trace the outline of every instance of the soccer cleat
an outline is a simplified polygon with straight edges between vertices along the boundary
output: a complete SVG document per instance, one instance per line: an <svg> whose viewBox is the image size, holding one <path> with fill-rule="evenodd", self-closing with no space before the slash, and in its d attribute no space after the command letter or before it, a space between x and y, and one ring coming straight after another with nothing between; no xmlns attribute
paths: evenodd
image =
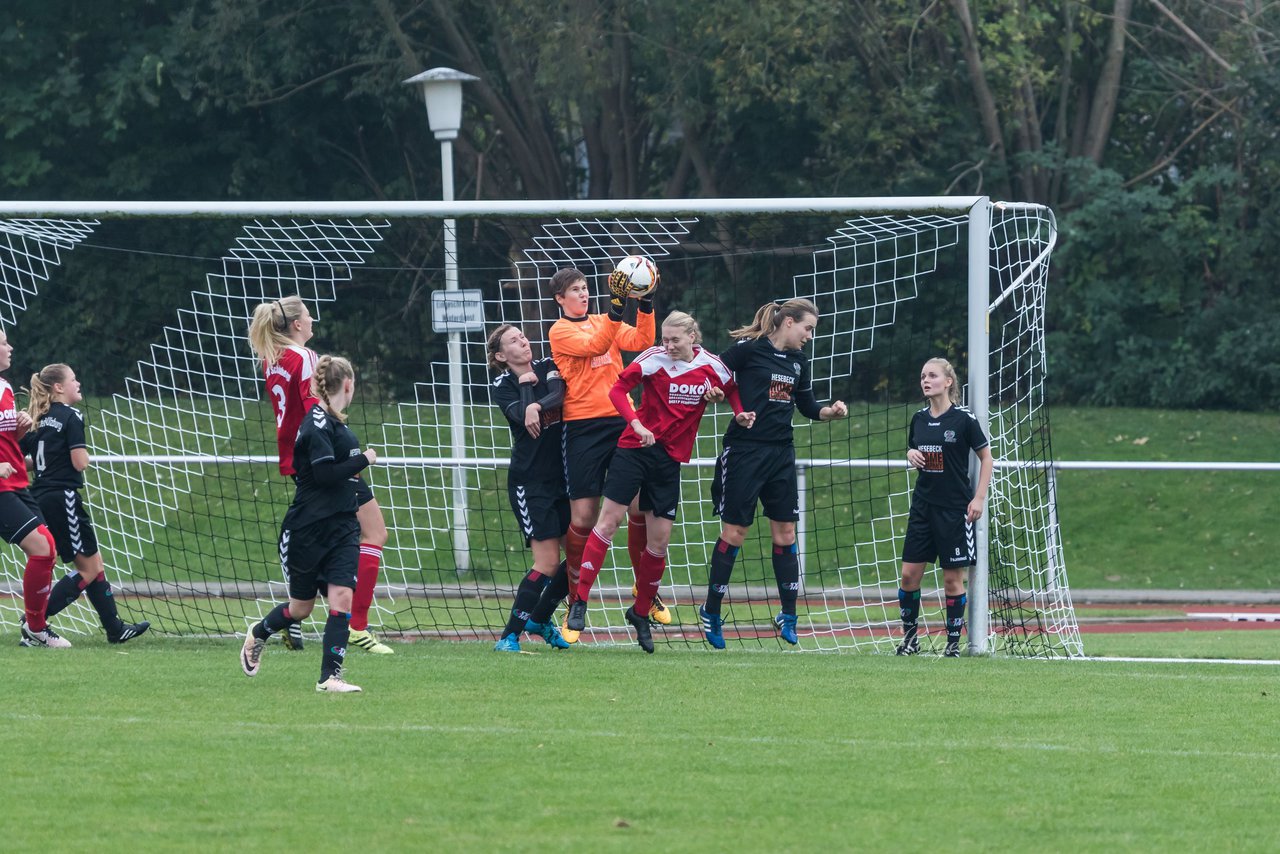
<svg viewBox="0 0 1280 854"><path fill-rule="evenodd" d="M551 647L557 649L568 649L570 645L553 622L539 623L529 619L526 624L525 631L532 636L540 637Z"/></svg>
<svg viewBox="0 0 1280 854"><path fill-rule="evenodd" d="M254 633L255 625L248 628L241 652L240 657L242 669L246 676L252 677L257 675L260 667L260 660L265 644L265 640L257 638Z"/></svg>
<svg viewBox="0 0 1280 854"><path fill-rule="evenodd" d="M649 612L649 619L652 623L664 625L670 625L672 621L672 616L670 610L661 599L659 595L655 594ZM638 588L633 584L632 593L633 598L638 596Z"/></svg>
<svg viewBox="0 0 1280 854"><path fill-rule="evenodd" d="M712 614L706 611L705 607L699 606L699 614L705 639L714 649L720 650L725 649L725 641L723 635L723 619L720 614Z"/></svg>
<svg viewBox="0 0 1280 854"><path fill-rule="evenodd" d="M124 643L144 633L149 629L150 625L149 621L142 621L135 624L124 624L119 634L106 636L109 644L119 644Z"/></svg>
<svg viewBox="0 0 1280 854"><path fill-rule="evenodd" d="M585 600L578 600L571 603L569 607L565 623L566 627L573 631L580 632L585 629L585 620L588 606Z"/></svg>
<svg viewBox="0 0 1280 854"><path fill-rule="evenodd" d="M798 639L796 630L797 620L797 615L779 612L775 617L773 621L779 632L781 639L789 644L794 645L798 644Z"/></svg>
<svg viewBox="0 0 1280 854"><path fill-rule="evenodd" d="M567 612L560 628L561 636L566 643L571 645L578 642L580 635L580 631L576 631L569 628L567 624L568 617Z"/></svg>
<svg viewBox="0 0 1280 854"><path fill-rule="evenodd" d="M957 642L948 641L944 649L943 657L960 657L960 652L959 643Z"/></svg>
<svg viewBox="0 0 1280 854"><path fill-rule="evenodd" d="M495 645L494 650L505 652L521 652L517 636L514 632L500 638Z"/></svg>
<svg viewBox="0 0 1280 854"><path fill-rule="evenodd" d="M293 651L302 651L304 648L304 641L301 623L290 622L282 636L282 642L286 649Z"/></svg>
<svg viewBox="0 0 1280 854"><path fill-rule="evenodd" d="M648 617L642 617L636 613L633 606L626 608L624 616L636 632L637 643L647 653L651 655L654 651L654 645Z"/></svg>
<svg viewBox="0 0 1280 854"><path fill-rule="evenodd" d="M317 692L328 693L357 693L362 692L362 688L348 682L343 679L340 670L322 682L318 682L316 686Z"/></svg>
<svg viewBox="0 0 1280 854"><path fill-rule="evenodd" d="M20 646L27 647L62 648L68 648L72 646L70 642L55 633L52 628L46 625L45 629L38 631L32 631L28 627L24 617L20 621Z"/></svg>
<svg viewBox="0 0 1280 854"><path fill-rule="evenodd" d="M370 653L383 655L395 653L392 648L378 640L372 632L367 630L350 630L349 635L348 645L357 647Z"/></svg>
<svg viewBox="0 0 1280 854"><path fill-rule="evenodd" d="M895 654L901 656L909 656L918 654L920 650L917 636L913 635L903 639L897 647Z"/></svg>

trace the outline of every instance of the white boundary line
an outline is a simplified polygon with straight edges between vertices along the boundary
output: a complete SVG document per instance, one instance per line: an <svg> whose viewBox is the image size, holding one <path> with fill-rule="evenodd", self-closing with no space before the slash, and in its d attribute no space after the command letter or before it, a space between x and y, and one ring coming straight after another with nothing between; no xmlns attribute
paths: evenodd
<svg viewBox="0 0 1280 854"><path fill-rule="evenodd" d="M1148 663L1209 664L1271 665L1280 665L1280 660L1202 658L1170 658L1136 657L1085 656L1081 657L1061 660L1096 662Z"/></svg>

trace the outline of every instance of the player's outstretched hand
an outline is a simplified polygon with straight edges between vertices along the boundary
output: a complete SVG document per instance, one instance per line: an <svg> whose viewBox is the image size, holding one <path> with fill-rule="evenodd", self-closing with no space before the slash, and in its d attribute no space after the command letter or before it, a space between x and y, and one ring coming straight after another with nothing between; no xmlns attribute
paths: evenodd
<svg viewBox="0 0 1280 854"><path fill-rule="evenodd" d="M537 439L541 431L541 405L535 402L526 407L524 423L526 430L532 438Z"/></svg>
<svg viewBox="0 0 1280 854"><path fill-rule="evenodd" d="M917 449L909 449L907 452L907 460L910 465L917 469L923 470L925 463L925 458L923 453Z"/></svg>
<svg viewBox="0 0 1280 854"><path fill-rule="evenodd" d="M735 415L735 421L741 426L749 430L754 424L756 417L756 413L753 411L745 411Z"/></svg>
<svg viewBox="0 0 1280 854"><path fill-rule="evenodd" d="M376 464L377 458L377 452L371 447L365 449L364 454L368 460L370 465Z"/></svg>
<svg viewBox="0 0 1280 854"><path fill-rule="evenodd" d="M726 396L723 389L715 386L710 386L704 393L704 399L709 402L716 403L723 402Z"/></svg>

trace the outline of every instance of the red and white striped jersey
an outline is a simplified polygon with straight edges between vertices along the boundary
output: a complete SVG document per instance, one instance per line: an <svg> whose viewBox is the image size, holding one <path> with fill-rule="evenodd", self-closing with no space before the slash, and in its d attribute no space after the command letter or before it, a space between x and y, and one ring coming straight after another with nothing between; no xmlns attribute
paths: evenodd
<svg viewBox="0 0 1280 854"><path fill-rule="evenodd" d="M0 481L0 491L13 491L28 488L28 475L23 455L20 449L17 434L17 413L15 396L12 387L6 379L0 377L0 462L9 462L13 467L14 473Z"/></svg>
<svg viewBox="0 0 1280 854"><path fill-rule="evenodd" d="M303 417L316 401L311 389L311 382L318 358L313 350L297 345L290 345L281 354L277 362L272 365L264 365L266 388L276 417L279 466L282 475L295 475L293 463L294 446Z"/></svg>
<svg viewBox="0 0 1280 854"><path fill-rule="evenodd" d="M704 393L712 387L724 389L731 399L734 386L731 373L719 357L699 347L695 347L691 361L678 361L671 358L662 347L653 347L640 354L621 374L610 392L610 398L628 423L617 445L624 448L640 448L641 441L629 424L636 416L675 461L686 462L690 459L700 421L707 404ZM638 413L632 408L627 393L637 385L642 385L641 402Z"/></svg>

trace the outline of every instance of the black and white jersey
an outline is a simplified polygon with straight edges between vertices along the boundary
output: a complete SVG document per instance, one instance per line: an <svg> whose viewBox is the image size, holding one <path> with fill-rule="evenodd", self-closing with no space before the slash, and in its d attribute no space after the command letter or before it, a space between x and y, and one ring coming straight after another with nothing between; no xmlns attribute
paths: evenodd
<svg viewBox="0 0 1280 854"><path fill-rule="evenodd" d="M913 499L944 507L965 508L973 497L973 487L969 478L970 453L988 446L988 440L977 420L967 408L954 405L935 418L927 405L913 415L908 432L908 447L923 452L925 459L924 466L918 473Z"/></svg>
<svg viewBox="0 0 1280 854"><path fill-rule="evenodd" d="M721 354L721 360L734 374L744 411L757 413L754 424L749 430L731 421L724 437L725 445L745 443L791 444L793 439L792 414L797 407L807 418L817 421L822 407L814 397L808 357L800 350L777 350L766 335L756 339L743 339Z"/></svg>
<svg viewBox="0 0 1280 854"><path fill-rule="evenodd" d="M48 411L20 442L21 452L33 460L34 470L33 492L82 488L84 484L83 474L74 467L71 458L72 449L87 447L83 417L79 411L65 403L53 402Z"/></svg>
<svg viewBox="0 0 1280 854"><path fill-rule="evenodd" d="M524 410L529 402L543 399L554 392L553 383L564 386L553 358L544 358L533 362L531 368L539 380L531 389L525 389L526 399L521 401L521 386L516 375L507 371L498 376L491 385L491 399L507 419L512 435L511 463L509 469L509 482L522 484L561 481L564 477L561 436L562 428L562 407L557 405L544 408L541 413L541 431L538 438L531 437L524 425Z"/></svg>
<svg viewBox="0 0 1280 854"><path fill-rule="evenodd" d="M341 514L354 515L358 508L356 474L367 465L356 436L346 425L331 415L319 404L313 404L303 418L294 447L294 464L296 472L296 490L294 499L285 516L283 527L292 530ZM348 470L346 475L338 478L317 478L318 466L330 470L334 464ZM363 463L351 461L358 456Z"/></svg>

